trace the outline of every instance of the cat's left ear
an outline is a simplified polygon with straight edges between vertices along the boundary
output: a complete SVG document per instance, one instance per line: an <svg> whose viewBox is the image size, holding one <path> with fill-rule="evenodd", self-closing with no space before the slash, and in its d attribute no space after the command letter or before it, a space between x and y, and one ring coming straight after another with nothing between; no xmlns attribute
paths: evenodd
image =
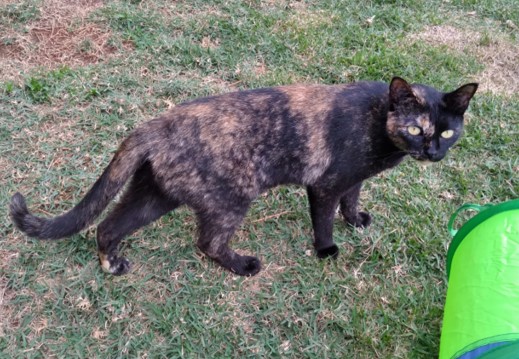
<svg viewBox="0 0 519 359"><path fill-rule="evenodd" d="M470 83L462 86L456 90L452 92L448 93L443 96L443 100L445 104L447 109L453 113L459 115L463 115L469 105L470 101L474 95L478 87L478 83Z"/></svg>

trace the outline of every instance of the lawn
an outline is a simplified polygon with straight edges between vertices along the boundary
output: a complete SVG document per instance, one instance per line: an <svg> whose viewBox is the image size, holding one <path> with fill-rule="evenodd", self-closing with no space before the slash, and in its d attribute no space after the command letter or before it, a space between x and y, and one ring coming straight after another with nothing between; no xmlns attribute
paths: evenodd
<svg viewBox="0 0 519 359"><path fill-rule="evenodd" d="M516 0L384 1L202 1L2 0L0 9L0 358L180 358L430 358L437 357L446 287L446 253L450 240L446 227L449 217L463 202L496 203L519 197L519 5ZM297 187L279 187L258 198L232 244L241 252L260 256L264 269L252 278L234 276L200 254L195 245L196 223L190 209L182 208L127 238L121 251L135 264L128 276L116 277L103 273L97 261L94 227L63 241L37 242L14 229L6 211L10 198L17 190L27 196L30 208L40 215L55 216L76 204L108 163L118 144L134 127L187 99L241 89L293 83L340 83L361 80L389 81L395 75L447 91L472 80L481 84L466 116L466 133L444 161L425 168L408 158L402 165L366 182L362 195L362 206L373 214L373 226L364 230L348 228L338 217L333 234L342 252L337 261L320 261L312 254L312 232L305 189Z"/></svg>

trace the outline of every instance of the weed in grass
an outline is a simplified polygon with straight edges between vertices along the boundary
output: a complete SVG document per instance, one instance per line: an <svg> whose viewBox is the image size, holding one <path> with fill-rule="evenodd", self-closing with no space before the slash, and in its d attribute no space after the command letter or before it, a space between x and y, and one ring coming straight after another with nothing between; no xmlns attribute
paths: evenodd
<svg viewBox="0 0 519 359"><path fill-rule="evenodd" d="M9 81L5 83L5 85L4 90L7 95L9 95L13 93L15 86L15 84L13 82Z"/></svg>
<svg viewBox="0 0 519 359"><path fill-rule="evenodd" d="M25 88L26 92L32 100L36 103L50 102L49 93L49 86L44 79L40 78L31 77L25 84Z"/></svg>

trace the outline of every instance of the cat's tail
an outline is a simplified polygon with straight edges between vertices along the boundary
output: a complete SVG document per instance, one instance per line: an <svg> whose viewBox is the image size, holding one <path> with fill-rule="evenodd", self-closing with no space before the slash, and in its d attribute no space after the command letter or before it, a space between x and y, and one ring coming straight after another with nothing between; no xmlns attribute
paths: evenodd
<svg viewBox="0 0 519 359"><path fill-rule="evenodd" d="M10 209L10 215L16 227L29 236L39 239L57 239L69 236L80 231L92 223L94 219L98 217L137 169L144 163L148 155L147 143L139 140L139 134L135 131L120 146L110 163L85 196L76 206L69 211L59 216L52 218L44 218L35 216L28 210L24 196L19 193L14 194L11 200Z"/></svg>

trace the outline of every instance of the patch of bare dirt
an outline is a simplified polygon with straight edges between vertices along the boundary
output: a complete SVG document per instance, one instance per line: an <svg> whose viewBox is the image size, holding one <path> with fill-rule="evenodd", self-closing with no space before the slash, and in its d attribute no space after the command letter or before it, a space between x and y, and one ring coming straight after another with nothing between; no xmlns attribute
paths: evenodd
<svg viewBox="0 0 519 359"><path fill-rule="evenodd" d="M428 27L421 33L410 35L411 39L415 41L420 40L435 46L445 46L450 49L461 54L474 54L485 67L483 71L475 76L476 80L480 83L480 90L500 94L510 95L515 93L519 93L519 44L508 36L497 31L490 34L483 34L473 30L463 29L448 25L442 25Z"/></svg>
<svg viewBox="0 0 519 359"><path fill-rule="evenodd" d="M317 29L324 26L328 26L332 25L335 19L335 15L334 15L328 11L322 10L311 10L307 9L303 6L295 6L291 7L292 11L286 23L290 25L294 30L299 32L306 33L310 29ZM284 27L280 26L281 31L284 31Z"/></svg>
<svg viewBox="0 0 519 359"><path fill-rule="evenodd" d="M7 59L15 57L23 50L21 47L16 44L8 44L0 43L0 60L3 59Z"/></svg>
<svg viewBox="0 0 519 359"><path fill-rule="evenodd" d="M76 1L58 0L43 0L38 19L27 24L23 32L8 31L0 36L0 77L13 79L32 68L40 66L54 68L65 65L71 67L81 66L100 62L115 55L119 50L109 43L112 36L110 29L88 21L88 17L92 12L103 5L102 0L80 0Z"/></svg>
<svg viewBox="0 0 519 359"><path fill-rule="evenodd" d="M263 1L259 2L258 6L262 9L276 8L283 7L286 9L290 9L303 10L307 8L307 4L303 1L297 1L275 0L266 0L268 1Z"/></svg>

